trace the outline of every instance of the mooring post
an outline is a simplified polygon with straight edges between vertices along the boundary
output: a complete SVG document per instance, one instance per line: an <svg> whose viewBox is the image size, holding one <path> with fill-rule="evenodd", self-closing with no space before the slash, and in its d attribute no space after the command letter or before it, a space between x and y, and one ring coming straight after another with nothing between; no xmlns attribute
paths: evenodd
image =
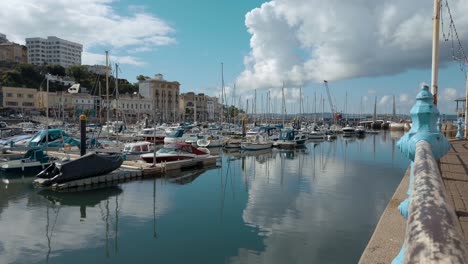
<svg viewBox="0 0 468 264"><path fill-rule="evenodd" d="M463 126L463 122L461 118L459 118L457 123L458 127L457 125L457 131L456 138L459 139L463 139L463 134L462 132L463 128L462 124Z"/></svg>
<svg viewBox="0 0 468 264"><path fill-rule="evenodd" d="M84 115L80 115L80 155L82 156L86 154L86 125L87 117Z"/></svg>
<svg viewBox="0 0 468 264"><path fill-rule="evenodd" d="M410 185L407 193L409 197L398 206L400 213L405 219L408 219L409 211L410 198L412 194L413 187L414 173L415 168L414 164L416 152L416 146L418 142L425 141L430 144L435 159L438 160L447 153L450 148L450 145L445 137L441 134L438 125L441 123L439 118L440 114L436 106L433 102L433 96L429 91L429 85L424 85L416 98L416 102L410 112L412 123L412 129L408 132L398 141L397 146L406 157L411 160L410 175ZM394 264L404 263L405 253L405 244L403 244L400 252L392 262Z"/></svg>

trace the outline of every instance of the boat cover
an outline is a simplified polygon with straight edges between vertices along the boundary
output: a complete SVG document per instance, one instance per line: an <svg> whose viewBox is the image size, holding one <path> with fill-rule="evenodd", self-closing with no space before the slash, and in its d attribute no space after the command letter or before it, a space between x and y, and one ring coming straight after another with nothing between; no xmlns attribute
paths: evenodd
<svg viewBox="0 0 468 264"><path fill-rule="evenodd" d="M122 156L119 154L101 154L91 153L83 156L78 159L67 162L62 164L58 163L53 163L48 167L37 175L36 177L49 180L42 181L42 185L51 185L56 183L60 184L61 183L102 175L111 172L120 167L123 162Z"/></svg>

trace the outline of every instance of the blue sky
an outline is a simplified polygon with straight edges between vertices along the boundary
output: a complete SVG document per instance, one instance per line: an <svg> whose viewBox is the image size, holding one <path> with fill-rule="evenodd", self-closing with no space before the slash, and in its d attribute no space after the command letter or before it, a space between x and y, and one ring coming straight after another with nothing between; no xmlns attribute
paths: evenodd
<svg viewBox="0 0 468 264"><path fill-rule="evenodd" d="M251 102L256 89L258 112L261 111L261 99L269 90L273 98L274 109L280 110L281 87L285 82L288 113L299 111L300 86L303 90L305 109L312 112L314 95L326 96L322 80L327 79L338 110L344 111L347 96L347 112L372 112L374 99L377 95L379 112L391 112L392 96L396 97L397 113L408 113L422 82L430 83L431 71L432 3L422 0L385 0L381 1L365 0L354 3L342 0L321 1L317 0L231 1L207 0L203 1L183 0L174 1L164 0L151 1L147 0L89 0L77 2L46 0L40 1L24 0L22 5L8 2L2 3L0 29L12 41L23 43L25 37L44 37L52 35L84 44L83 63L92 64L104 62L104 51L109 49L112 62L118 62L122 71L118 74L134 83L138 74L150 76L161 72L167 80L180 82L182 92L192 91L215 95L219 95L221 83L220 63L224 62L224 77L228 95L232 95L232 86L236 83L236 103L240 94L243 106L248 98ZM451 43L441 41L441 64L439 80L439 107L443 113L453 113L453 99L464 96L465 86L464 74L451 58ZM463 44L468 34L468 2L461 0L449 0L458 32ZM444 32L448 32L447 10L443 10ZM329 111L328 101L325 101L325 111Z"/></svg>

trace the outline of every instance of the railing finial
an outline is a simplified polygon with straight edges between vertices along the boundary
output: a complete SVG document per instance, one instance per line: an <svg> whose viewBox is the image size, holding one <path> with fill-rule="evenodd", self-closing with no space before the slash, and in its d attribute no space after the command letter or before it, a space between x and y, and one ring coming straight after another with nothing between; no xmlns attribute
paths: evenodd
<svg viewBox="0 0 468 264"><path fill-rule="evenodd" d="M450 145L445 137L438 131L436 126L438 118L440 115L439 111L433 103L433 95L430 93L428 84L423 84L423 86L416 98L416 102L410 112L412 123L412 129L407 133L398 141L397 146L405 155L408 158L413 161L415 155L417 143L422 140L429 142L431 144L434 157L438 160L447 153L450 148Z"/></svg>

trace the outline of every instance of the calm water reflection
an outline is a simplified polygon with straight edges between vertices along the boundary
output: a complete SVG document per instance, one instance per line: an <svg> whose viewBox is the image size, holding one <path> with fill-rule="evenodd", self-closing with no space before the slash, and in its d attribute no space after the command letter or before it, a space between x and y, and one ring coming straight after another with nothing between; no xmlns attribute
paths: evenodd
<svg viewBox="0 0 468 264"><path fill-rule="evenodd" d="M393 147L400 134L381 133L361 139L341 139L331 142L310 142L305 149L293 151L270 150L259 152L220 152L223 156L222 168L177 173L176 178L137 181L76 193L60 193L34 189L30 184L31 178L10 179L10 184L0 183L0 263L183 263L356 263L360 256L380 216L409 164Z"/></svg>

